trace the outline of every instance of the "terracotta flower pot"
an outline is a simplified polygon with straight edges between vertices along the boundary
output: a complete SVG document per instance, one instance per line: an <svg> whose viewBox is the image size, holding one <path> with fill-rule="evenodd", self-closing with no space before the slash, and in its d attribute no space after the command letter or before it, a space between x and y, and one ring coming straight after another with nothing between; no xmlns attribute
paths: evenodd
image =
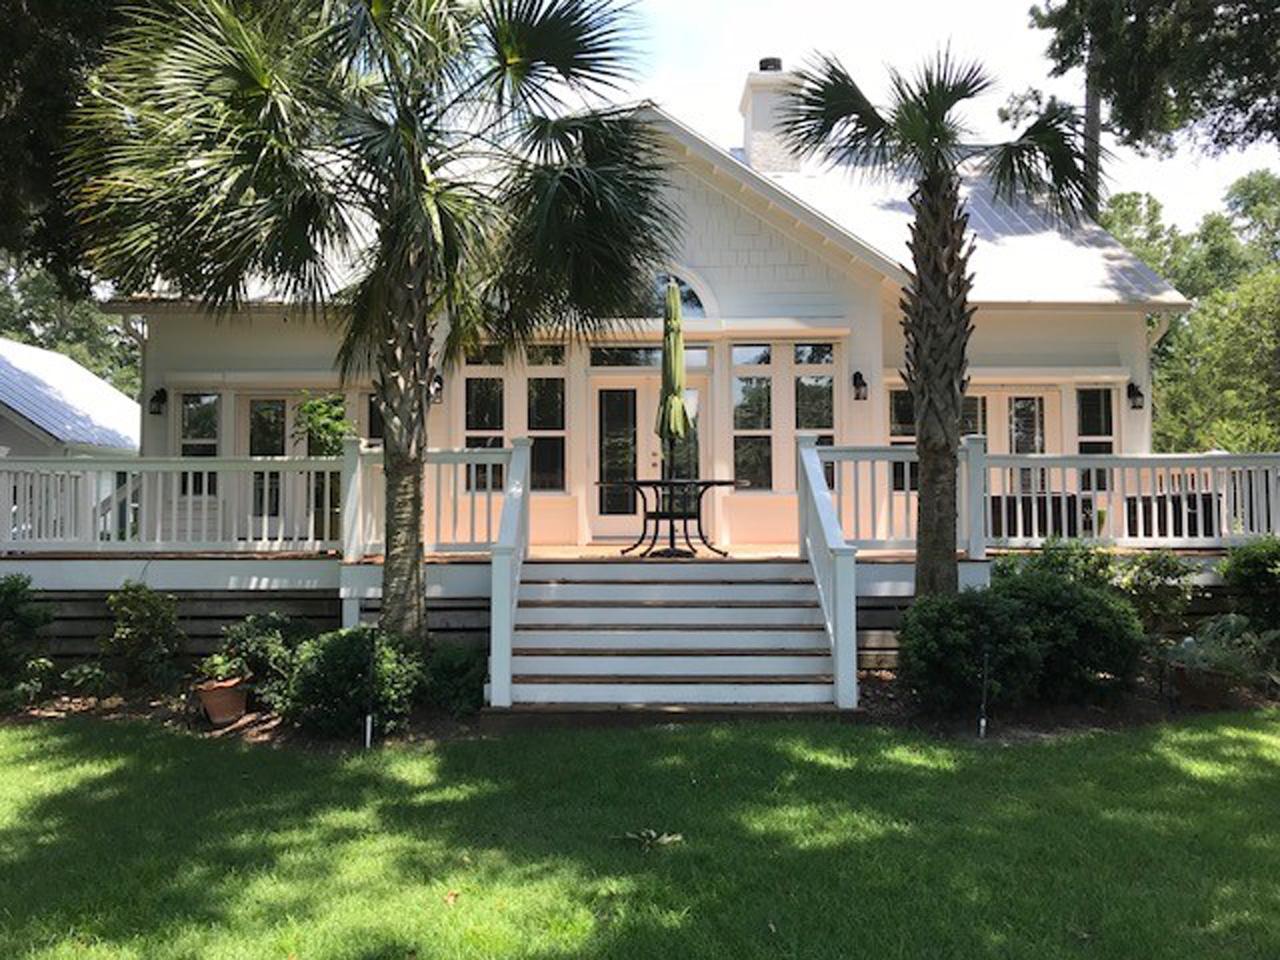
<svg viewBox="0 0 1280 960"><path fill-rule="evenodd" d="M234 722L239 719L246 713L247 689L243 676L222 680L210 680L199 683L195 688L200 698L202 706L211 723L216 726L223 726Z"/></svg>
<svg viewBox="0 0 1280 960"><path fill-rule="evenodd" d="M1220 671L1200 669L1188 669L1184 664L1174 664L1173 669L1173 680L1181 703L1186 706L1207 709L1223 709L1231 704L1231 691L1236 683L1231 676Z"/></svg>

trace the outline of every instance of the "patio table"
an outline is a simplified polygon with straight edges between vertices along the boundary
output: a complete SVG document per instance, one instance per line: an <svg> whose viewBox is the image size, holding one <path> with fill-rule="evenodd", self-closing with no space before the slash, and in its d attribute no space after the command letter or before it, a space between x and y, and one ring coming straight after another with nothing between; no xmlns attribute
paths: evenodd
<svg viewBox="0 0 1280 960"><path fill-rule="evenodd" d="M600 481L597 485L629 488L637 492L641 501L643 524L639 538L621 551L622 555L630 554L648 542L648 546L638 556L660 558L684 558L696 556L697 550L690 533L690 521L699 542L710 551L722 557L729 554L711 545L706 536L702 520L703 501L707 492L718 487L742 488L749 485L736 480L667 479L653 480ZM663 522L667 524L667 547L657 548ZM687 549L676 546L676 523L681 524L681 530Z"/></svg>

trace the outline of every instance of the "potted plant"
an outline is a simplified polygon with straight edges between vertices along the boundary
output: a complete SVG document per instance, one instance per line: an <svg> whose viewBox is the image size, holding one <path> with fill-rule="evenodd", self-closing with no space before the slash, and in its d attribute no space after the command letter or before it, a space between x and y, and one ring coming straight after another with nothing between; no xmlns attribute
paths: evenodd
<svg viewBox="0 0 1280 960"><path fill-rule="evenodd" d="M1230 705L1232 690L1250 679L1256 672L1248 651L1244 646L1211 625L1210 629L1194 637L1187 637L1168 651L1167 656L1179 701L1186 706L1210 709L1221 709Z"/></svg>
<svg viewBox="0 0 1280 960"><path fill-rule="evenodd" d="M200 664L200 673L205 679L194 685L203 709L213 726L224 726L240 719L246 713L248 672L241 657L219 652L206 657Z"/></svg>

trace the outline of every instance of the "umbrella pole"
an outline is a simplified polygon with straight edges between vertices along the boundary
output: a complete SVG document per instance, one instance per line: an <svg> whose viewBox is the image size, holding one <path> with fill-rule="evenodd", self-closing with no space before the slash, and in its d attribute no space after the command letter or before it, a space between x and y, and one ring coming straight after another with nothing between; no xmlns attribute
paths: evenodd
<svg viewBox="0 0 1280 960"><path fill-rule="evenodd" d="M666 465L667 480L675 480L675 466L674 461L675 445L673 437L668 437L666 441L667 450ZM676 550L675 523L673 519L668 521L668 548L673 554ZM669 487L667 491L668 503L668 511L674 515L676 487Z"/></svg>

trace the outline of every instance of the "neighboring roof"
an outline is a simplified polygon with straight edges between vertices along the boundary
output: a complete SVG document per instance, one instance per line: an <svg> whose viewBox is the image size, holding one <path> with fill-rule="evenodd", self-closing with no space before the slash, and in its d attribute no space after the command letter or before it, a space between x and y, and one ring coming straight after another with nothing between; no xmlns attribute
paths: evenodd
<svg viewBox="0 0 1280 960"><path fill-rule="evenodd" d="M131 451L139 449L140 407L136 402L70 358L58 353L0 337L0 404L7 407L61 443Z"/></svg>
<svg viewBox="0 0 1280 960"><path fill-rule="evenodd" d="M1188 306L1186 299L1098 224L1088 220L1074 225L1055 224L1047 214L1026 203L1012 205L996 197L989 181L974 174L964 178L962 190L976 244L970 263L974 278L971 300L982 303L1044 303L1131 304L1164 309L1182 309ZM908 201L912 186L903 180L865 177L844 168L807 168L799 172L768 173L770 180L811 205L897 262L911 264L907 244L912 213Z"/></svg>

